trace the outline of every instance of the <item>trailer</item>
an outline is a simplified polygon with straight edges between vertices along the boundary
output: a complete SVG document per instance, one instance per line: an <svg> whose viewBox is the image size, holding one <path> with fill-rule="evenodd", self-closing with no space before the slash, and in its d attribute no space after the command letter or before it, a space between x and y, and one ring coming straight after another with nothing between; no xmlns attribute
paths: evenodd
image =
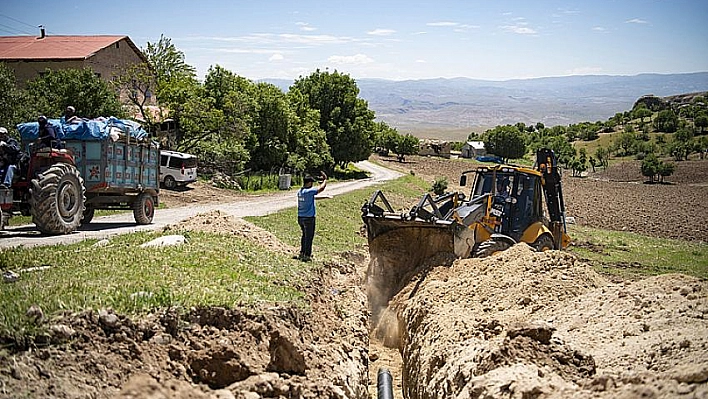
<svg viewBox="0 0 708 399"><path fill-rule="evenodd" d="M39 230L47 234L66 234L77 230L81 224L90 223L97 209L132 210L137 224L150 224L159 203L159 145L148 137L147 133L135 122L113 118L100 118L69 123L59 120L49 120L57 133L59 140L50 147L39 147L36 142L39 132L39 123L33 122L18 125L24 148L30 156L22 158L18 179L9 188L0 193L0 207L3 213L2 222L3 226L9 217L17 213L30 216Z"/></svg>

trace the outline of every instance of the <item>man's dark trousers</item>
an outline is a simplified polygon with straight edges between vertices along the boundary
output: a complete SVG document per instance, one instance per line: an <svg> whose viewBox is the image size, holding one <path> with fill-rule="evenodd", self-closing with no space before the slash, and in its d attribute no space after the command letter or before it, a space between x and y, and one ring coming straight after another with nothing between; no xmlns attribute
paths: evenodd
<svg viewBox="0 0 708 399"><path fill-rule="evenodd" d="M315 231L315 217L298 217L298 223L300 227L302 232L301 243L300 256L306 258L310 258L312 254L312 247Z"/></svg>

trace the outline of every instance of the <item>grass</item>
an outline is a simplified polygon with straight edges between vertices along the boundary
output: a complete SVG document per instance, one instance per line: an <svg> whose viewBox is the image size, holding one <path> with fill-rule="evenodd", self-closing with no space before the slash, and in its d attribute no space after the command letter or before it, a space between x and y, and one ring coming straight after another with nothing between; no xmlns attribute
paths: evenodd
<svg viewBox="0 0 708 399"><path fill-rule="evenodd" d="M262 247L234 236L193 232L188 233L188 243L181 246L142 249L139 245L161 235L153 232L115 236L108 247L94 247L95 239L75 244L32 248L18 248L0 251L0 269L18 272L29 267L50 266L47 270L20 273L20 278L16 283L0 285L0 334L8 338L34 334L34 326L26 320L24 313L33 303L39 305L47 316L59 311L78 311L86 309L112 308L121 313L132 314L147 312L160 307L222 306L231 307L261 303L282 302L301 303L303 294L297 288L303 281L303 268L309 267L282 254L264 251Z"/></svg>
<svg viewBox="0 0 708 399"><path fill-rule="evenodd" d="M708 244L669 239L649 237L629 232L610 231L571 225L569 231L575 245L571 247L571 251L580 257L589 261L595 268L599 272L624 278L639 278L653 275L669 273L682 273L702 278L708 278Z"/></svg>

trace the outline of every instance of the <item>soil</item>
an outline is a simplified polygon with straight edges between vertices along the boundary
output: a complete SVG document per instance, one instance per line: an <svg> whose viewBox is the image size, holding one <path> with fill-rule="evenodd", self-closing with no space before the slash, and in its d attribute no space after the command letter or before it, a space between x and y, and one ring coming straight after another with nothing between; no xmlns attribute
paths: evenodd
<svg viewBox="0 0 708 399"><path fill-rule="evenodd" d="M372 327L366 289L368 254L356 249L314 266L313 279L303 287L309 308L288 307L164 309L140 318L117 314L110 309L62 314L36 320L50 331L24 350L0 348L0 398L309 398L376 398L376 376L380 367L389 369L394 378L394 398L635 398L708 398L708 282L683 275L664 275L637 281L608 281L570 253L555 251L536 253L523 243L488 258L459 260L433 259L425 271L403 287L380 316L380 324ZM669 185L645 185L626 165L581 178L564 178L568 212L581 225L630 231L660 237L705 242L708 238L708 213L703 210L708 193L708 161L681 162ZM292 253L296 250L248 222L215 210L165 228L169 231L206 231L243 236L273 251ZM470 169L469 162L409 156L404 164L384 159L380 162L431 181L444 175L454 190L460 171ZM170 207L221 202L223 197L240 195L199 182L179 191L161 190L161 198ZM30 309L29 316L41 314L37 309Z"/></svg>
<svg viewBox="0 0 708 399"><path fill-rule="evenodd" d="M186 186L178 187L172 190L164 188L160 190L160 202L165 204L168 208L172 208L192 205L197 204L210 204L224 202L228 199L233 199L245 197L246 195L234 190L219 188L208 182L199 180Z"/></svg>

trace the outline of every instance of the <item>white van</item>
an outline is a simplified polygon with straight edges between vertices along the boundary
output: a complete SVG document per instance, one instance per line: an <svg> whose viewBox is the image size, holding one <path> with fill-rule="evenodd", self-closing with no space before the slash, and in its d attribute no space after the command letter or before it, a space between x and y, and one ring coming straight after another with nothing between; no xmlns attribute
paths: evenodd
<svg viewBox="0 0 708 399"><path fill-rule="evenodd" d="M179 152L164 150L160 150L160 182L163 183L165 188L172 189L178 186L183 186L197 180L197 158L193 155Z"/></svg>

